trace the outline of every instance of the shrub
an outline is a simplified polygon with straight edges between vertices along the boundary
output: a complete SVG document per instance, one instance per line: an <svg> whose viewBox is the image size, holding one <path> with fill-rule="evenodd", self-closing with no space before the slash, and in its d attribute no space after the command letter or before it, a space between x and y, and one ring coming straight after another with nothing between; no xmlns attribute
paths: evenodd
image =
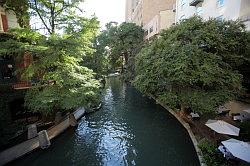
<svg viewBox="0 0 250 166"><path fill-rule="evenodd" d="M250 141L250 121L247 121L243 122L240 124L240 128L241 130L240 135L241 139L248 141Z"/></svg>
<svg viewBox="0 0 250 166"><path fill-rule="evenodd" d="M227 165L227 161L226 160L223 156L217 149L216 145L215 145L207 140L203 140L198 144L200 145L198 145L201 150L203 154L204 163L205 162L207 166L222 166Z"/></svg>

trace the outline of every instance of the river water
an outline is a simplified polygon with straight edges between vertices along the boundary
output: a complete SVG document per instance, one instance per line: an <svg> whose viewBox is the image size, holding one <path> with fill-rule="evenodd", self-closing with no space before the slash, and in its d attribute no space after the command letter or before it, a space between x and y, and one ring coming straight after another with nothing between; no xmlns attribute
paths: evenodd
<svg viewBox="0 0 250 166"><path fill-rule="evenodd" d="M81 119L78 126L70 129L52 141L51 147L45 150L39 150L16 161L10 165L29 166L29 165L40 166L69 166L73 165L90 166L100 166L98 165L111 166L135 165L144 166L194 166L199 165L199 161L192 143L186 131L176 119L167 111L152 100L145 97L134 88L124 83L117 78L110 78L107 83L105 90L102 97L103 107L97 112L86 116Z"/></svg>

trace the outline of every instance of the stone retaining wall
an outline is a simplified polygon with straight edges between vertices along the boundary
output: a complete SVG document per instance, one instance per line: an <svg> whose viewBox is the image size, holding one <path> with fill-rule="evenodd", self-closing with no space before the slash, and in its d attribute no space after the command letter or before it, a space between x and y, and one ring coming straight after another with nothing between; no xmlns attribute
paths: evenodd
<svg viewBox="0 0 250 166"><path fill-rule="evenodd" d="M0 155L0 165L3 165L15 160L16 159L21 157L25 155L26 154L31 152L39 147L39 142L38 137L36 137L31 139L14 146L1 152ZM57 125L52 126L51 128L47 129L48 136L50 140L54 138L64 131L69 127L70 127L70 123L69 116L68 116L64 118L64 120ZM78 120L84 115L85 111L85 109L83 108L78 108L73 114L76 120Z"/></svg>

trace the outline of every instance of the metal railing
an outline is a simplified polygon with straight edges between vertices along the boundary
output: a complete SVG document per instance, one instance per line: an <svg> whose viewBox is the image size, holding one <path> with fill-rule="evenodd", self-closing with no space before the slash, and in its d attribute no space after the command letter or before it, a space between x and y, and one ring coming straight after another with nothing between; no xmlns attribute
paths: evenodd
<svg viewBox="0 0 250 166"><path fill-rule="evenodd" d="M205 1L203 0L192 0L189 5L191 6L195 6L199 3Z"/></svg>

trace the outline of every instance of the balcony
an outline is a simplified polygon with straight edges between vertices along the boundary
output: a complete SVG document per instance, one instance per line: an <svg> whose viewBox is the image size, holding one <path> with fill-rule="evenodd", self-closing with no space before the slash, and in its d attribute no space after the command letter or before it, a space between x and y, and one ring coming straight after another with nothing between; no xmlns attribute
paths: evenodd
<svg viewBox="0 0 250 166"><path fill-rule="evenodd" d="M204 1L205 0L192 0L189 5L191 6L195 6L200 3Z"/></svg>

